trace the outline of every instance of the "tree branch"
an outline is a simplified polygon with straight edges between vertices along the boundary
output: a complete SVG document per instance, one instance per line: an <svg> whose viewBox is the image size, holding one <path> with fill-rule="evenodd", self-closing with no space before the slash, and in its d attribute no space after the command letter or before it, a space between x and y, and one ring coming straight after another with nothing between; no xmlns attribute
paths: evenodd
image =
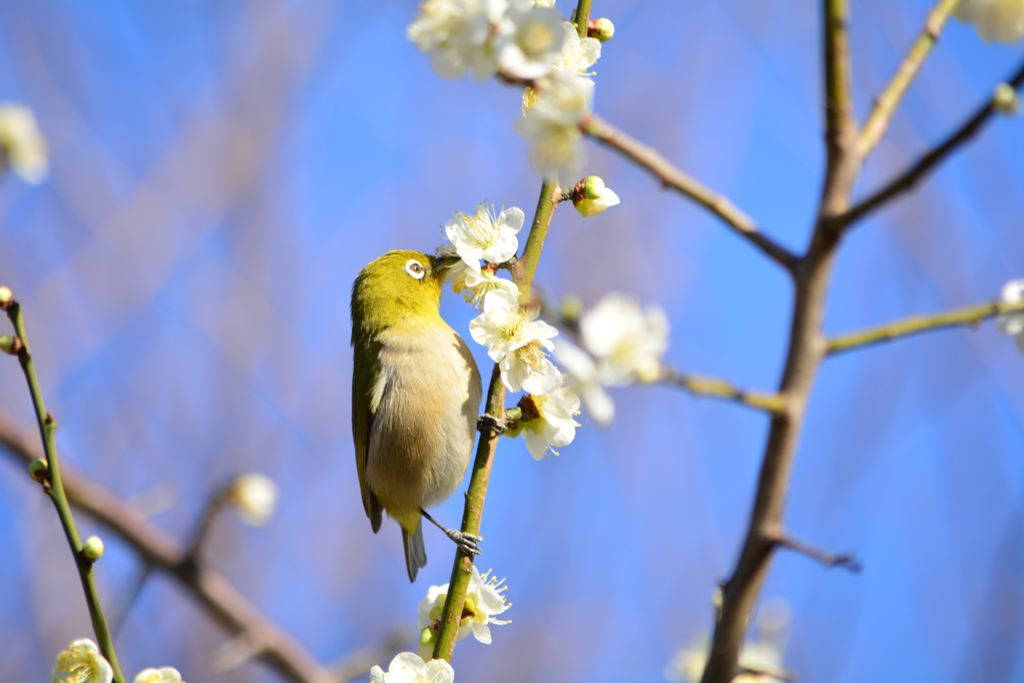
<svg viewBox="0 0 1024 683"><path fill-rule="evenodd" d="M930 171L982 130L996 112L992 97L944 141L874 193L845 212L833 218L828 225L830 229L838 232L843 231L899 195L914 188ZM1018 91L1024 83L1024 62L1006 82Z"/></svg>
<svg viewBox="0 0 1024 683"><path fill-rule="evenodd" d="M542 185L537 208L523 254L510 269L520 290L521 298L529 298L532 282L555 208L562 198L562 193L556 182L546 180ZM473 563L473 556L464 553L460 547L456 553L452 574L432 657L451 661L460 624ZM492 466L499 437L499 431L487 430L480 436L465 505L461 532L479 535L482 516ZM501 381L499 364L493 366L486 405L486 415L504 416L505 386ZM503 417L498 423L504 427L505 421Z"/></svg>
<svg viewBox="0 0 1024 683"><path fill-rule="evenodd" d="M660 377L656 381L663 384L682 388L696 396L717 398L736 402L775 415L782 415L786 410L785 398L778 394L744 390L729 382L718 378L682 372L663 365Z"/></svg>
<svg viewBox="0 0 1024 683"><path fill-rule="evenodd" d="M135 509L110 492L72 471L64 471L63 484L69 501L120 537L140 554L145 562L175 578L187 591L192 592L206 610L232 634L255 633L262 646L259 658L283 677L297 683L335 683L334 677L291 637L263 615L218 572L197 561L189 561L183 545L146 521ZM0 445L23 462L28 463L43 455L24 438L7 415L0 410Z"/></svg>
<svg viewBox="0 0 1024 683"><path fill-rule="evenodd" d="M763 458L746 536L732 575L722 586L722 605L701 683L730 683L740 672L738 660L748 624L769 571L778 540L803 420L816 376L826 350L826 341L822 330L827 293L840 236L827 228L830 219L848 209L849 196L861 165L856 150L857 128L852 109L851 80L848 35L848 0L822 0L826 146L826 170L816 223L807 253L800 258L794 270L795 297L787 358L779 393L786 401L786 412L773 416Z"/></svg>
<svg viewBox="0 0 1024 683"><path fill-rule="evenodd" d="M739 209L727 198L712 191L675 166L657 150L638 141L595 114L590 114L581 125L581 130L594 139L619 152L655 176L665 187L673 189L695 201L720 219L735 232L759 248L762 252L789 272L793 273L797 260L793 253L760 231L754 220Z"/></svg>
<svg viewBox="0 0 1024 683"><path fill-rule="evenodd" d="M779 534L769 539L777 546L785 548L806 556L820 563L827 568L842 567L854 573L862 572L862 565L851 555L846 553L838 554L828 553L785 534Z"/></svg>
<svg viewBox="0 0 1024 683"><path fill-rule="evenodd" d="M947 328L968 326L975 329L983 320L1002 314L1019 312L1024 313L1024 301L1013 303L994 301L950 310L930 315L914 316L863 330L834 337L827 341L827 355L834 355L844 352L925 332Z"/></svg>
<svg viewBox="0 0 1024 683"><path fill-rule="evenodd" d="M944 27L961 0L940 0L929 13L922 32L901 64L887 87L876 100L875 105L864 126L858 142L858 154L862 160L869 155L888 128L899 104L937 42Z"/></svg>
<svg viewBox="0 0 1024 683"><path fill-rule="evenodd" d="M54 438L57 426L53 416L46 409L36 373L20 305L13 297L9 289L3 287L3 296L0 302L0 308L4 309L14 328L17 341L17 356L27 381L41 437L47 465L45 475L40 474L40 481L55 506L75 561L82 585L98 647L111 666L114 683L125 683L116 654L110 629L103 611L95 581L93 566L97 556L87 557L73 518L64 485Z"/></svg>

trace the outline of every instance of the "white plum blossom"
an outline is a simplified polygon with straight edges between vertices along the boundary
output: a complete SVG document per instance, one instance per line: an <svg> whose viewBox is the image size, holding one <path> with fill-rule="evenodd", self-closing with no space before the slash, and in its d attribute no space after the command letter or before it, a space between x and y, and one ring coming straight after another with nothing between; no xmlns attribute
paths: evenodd
<svg viewBox="0 0 1024 683"><path fill-rule="evenodd" d="M599 381L597 367L592 357L586 352L568 341L559 338L554 340L554 358L567 374L569 379L569 385L582 399L590 416L598 425L608 426L614 417L615 409L614 402Z"/></svg>
<svg viewBox="0 0 1024 683"><path fill-rule="evenodd" d="M43 181L48 173L47 144L40 131L32 110L25 106L9 103L0 103L0 171L7 165L28 183L37 184Z"/></svg>
<svg viewBox="0 0 1024 683"><path fill-rule="evenodd" d="M485 80L497 73L497 59L495 39L507 7L507 0L427 0L420 5L419 14L407 30L407 36L422 51L429 54L435 71L445 79L458 79L471 72L479 82Z"/></svg>
<svg viewBox="0 0 1024 683"><path fill-rule="evenodd" d="M482 259L491 263L500 264L512 258L518 251L518 234L522 229L525 217L523 211L517 207L510 207L496 214L493 207L488 207L484 202L480 202L474 215L457 212L454 218L445 223L444 230L456 253L466 262L472 264Z"/></svg>
<svg viewBox="0 0 1024 683"><path fill-rule="evenodd" d="M473 566L456 640L462 640L471 634L481 643L488 644L492 642L490 625L504 625L511 622L495 618L511 606L503 594L508 588L503 585L504 579L499 580L492 576L490 570L481 575L477 568ZM431 586L417 608L417 626L421 634L421 650L431 647L435 640L450 584L441 586Z"/></svg>
<svg viewBox="0 0 1024 683"><path fill-rule="evenodd" d="M588 71L601 56L601 43L593 38L580 38L576 29L571 22L562 22L565 39L560 57L556 62L555 68L583 78L589 81L589 77L593 74Z"/></svg>
<svg viewBox="0 0 1024 683"><path fill-rule="evenodd" d="M529 80L537 79L545 76L553 70L562 53L564 36L558 11L552 8L536 6L531 0L513 0L506 13L502 29L502 35L498 42L498 65L500 70L507 75Z"/></svg>
<svg viewBox="0 0 1024 683"><path fill-rule="evenodd" d="M148 668L143 670L138 673L132 683L183 683L180 673L174 667L165 667L160 669Z"/></svg>
<svg viewBox="0 0 1024 683"><path fill-rule="evenodd" d="M978 33L985 42L997 41L1004 43L1013 43L1024 34L1024 0L962 0L955 11L956 18L963 22L973 24Z"/></svg>
<svg viewBox="0 0 1024 683"><path fill-rule="evenodd" d="M562 387L546 395L527 395L518 403L523 415L512 428L508 429L505 434L512 437L522 434L531 455L538 461L547 457L549 448L554 455L559 455L557 449L568 445L574 440L576 428L581 426L572 419L579 414L580 398L568 387Z"/></svg>
<svg viewBox="0 0 1024 683"><path fill-rule="evenodd" d="M562 71L555 71L538 90L535 101L528 107L524 106L524 116L516 122L516 132L530 143L530 161L535 170L547 180L555 180L566 187L576 182L586 165L586 153L580 124L590 111L592 88L588 87L583 80Z"/></svg>
<svg viewBox="0 0 1024 683"><path fill-rule="evenodd" d="M95 642L89 639L79 639L71 643L68 650L61 652L57 659L55 666L50 676L49 683L112 683L113 673L111 666L101 653Z"/></svg>
<svg viewBox="0 0 1024 683"><path fill-rule="evenodd" d="M998 316L997 323L1004 334L1014 338L1020 351L1024 354L1024 312L1002 314ZM1016 304L1024 300L1024 278L1008 281L1002 288L1000 299L1004 304Z"/></svg>
<svg viewBox="0 0 1024 683"><path fill-rule="evenodd" d="M391 662L387 673L378 666L372 666L370 673L370 683L454 683L454 671L450 664L442 659L436 659L426 662L418 655L408 652L397 654Z"/></svg>
<svg viewBox="0 0 1024 683"><path fill-rule="evenodd" d="M585 179L583 189L573 199L574 206L581 215L587 217L600 214L608 208L619 204L620 200L616 193L607 188L603 180L597 176L590 176Z"/></svg>
<svg viewBox="0 0 1024 683"><path fill-rule="evenodd" d="M660 371L660 359L668 347L669 324L667 316L661 307L653 305L641 310L638 304L630 298L617 294L609 294L593 308L583 312L580 317L580 334L583 345L597 360L598 376L602 384L609 386L624 386L636 381L650 382L656 380Z"/></svg>
<svg viewBox="0 0 1024 683"><path fill-rule="evenodd" d="M545 322L535 320L540 312L535 308L527 310L520 306L516 295L504 290L493 290L484 295L483 313L470 322L470 334L476 342L488 348L488 356L500 366L502 383L512 392L524 391L537 395L546 394L562 385L562 377L546 354L554 347L550 339L557 335L557 330Z"/></svg>
<svg viewBox="0 0 1024 683"><path fill-rule="evenodd" d="M236 508L241 518L247 523L254 526L261 526L267 523L274 513L278 496L278 488L274 481L265 475L253 473L249 473L237 478L229 494L229 500Z"/></svg>
<svg viewBox="0 0 1024 683"><path fill-rule="evenodd" d="M510 280L499 277L489 269L480 269L476 271L467 266L464 270L462 279L451 283L454 293L464 292L464 299L479 310L487 293L491 291L503 291L514 297L518 297L518 286Z"/></svg>

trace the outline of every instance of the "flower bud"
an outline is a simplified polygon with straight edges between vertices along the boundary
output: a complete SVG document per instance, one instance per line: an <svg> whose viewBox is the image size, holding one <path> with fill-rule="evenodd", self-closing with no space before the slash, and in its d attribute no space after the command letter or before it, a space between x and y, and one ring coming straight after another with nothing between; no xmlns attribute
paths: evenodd
<svg viewBox="0 0 1024 683"><path fill-rule="evenodd" d="M94 562L102 557L104 553L104 545L102 539L94 535L88 538L85 543L83 548L83 552L86 558Z"/></svg>
<svg viewBox="0 0 1024 683"><path fill-rule="evenodd" d="M1010 85L1006 83L1000 83L996 88L993 95L992 106L998 112L1008 115L1015 115L1019 113L1020 109L1020 100L1017 91Z"/></svg>
<svg viewBox="0 0 1024 683"><path fill-rule="evenodd" d="M587 34L588 37L594 38L603 43L609 40L613 37L615 30L613 22L606 18L599 18L599 19L588 21Z"/></svg>
<svg viewBox="0 0 1024 683"><path fill-rule="evenodd" d="M31 462L28 467L28 471L31 477L36 481L41 483L45 481L49 478L49 472L47 459L39 458Z"/></svg>
<svg viewBox="0 0 1024 683"><path fill-rule="evenodd" d="M13 300L13 293L8 287L4 286L0 286L0 309L5 309Z"/></svg>
<svg viewBox="0 0 1024 683"><path fill-rule="evenodd" d="M619 197L615 193L605 186L604 182L599 176L590 176L585 179L581 188L577 185L577 191L574 196L573 203L579 213L586 217L600 214L609 207L620 203Z"/></svg>
<svg viewBox="0 0 1024 683"><path fill-rule="evenodd" d="M261 526L267 523L275 511L278 494L278 490L274 481L265 475L250 473L238 478L230 491L229 500L234 504L243 520L247 523L254 526Z"/></svg>
<svg viewBox="0 0 1024 683"><path fill-rule="evenodd" d="M437 633L429 626L425 626L420 633L419 644L422 646L429 646L434 644L437 638Z"/></svg>
<svg viewBox="0 0 1024 683"><path fill-rule="evenodd" d="M10 355L17 355L23 346L19 337L8 335L0 335L0 351Z"/></svg>

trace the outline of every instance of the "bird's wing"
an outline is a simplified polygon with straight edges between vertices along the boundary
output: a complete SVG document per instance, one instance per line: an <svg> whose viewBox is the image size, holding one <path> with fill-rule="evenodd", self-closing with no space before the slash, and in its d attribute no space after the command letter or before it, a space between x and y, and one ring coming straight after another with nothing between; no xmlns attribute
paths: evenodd
<svg viewBox="0 0 1024 683"><path fill-rule="evenodd" d="M381 373L379 358L382 345L378 342L370 342L362 353L355 353L354 358L352 389L352 427L358 476L364 509L375 534L379 530L382 520L382 508L375 494L369 489L366 478L366 474L369 451L370 435L372 430L375 410L379 406L380 396L374 396Z"/></svg>

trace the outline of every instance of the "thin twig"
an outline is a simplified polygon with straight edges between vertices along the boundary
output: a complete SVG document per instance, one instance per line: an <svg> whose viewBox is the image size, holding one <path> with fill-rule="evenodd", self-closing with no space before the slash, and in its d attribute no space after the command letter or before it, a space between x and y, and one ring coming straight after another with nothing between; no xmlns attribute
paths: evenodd
<svg viewBox="0 0 1024 683"><path fill-rule="evenodd" d="M473 563L473 556L466 553L460 547L457 552L432 657L451 661L460 624ZM537 207L529 236L521 256L512 271L523 298L529 298L530 289L552 216L561 196L561 191L556 182L546 180L542 185ZM461 531L479 535L484 505L499 434L498 430L484 430L479 440L466 499ZM500 378L500 369L497 362L492 369L485 413L493 416L504 415L505 387ZM499 420L499 425L504 426L504 422Z"/></svg>
<svg viewBox="0 0 1024 683"><path fill-rule="evenodd" d="M862 565L850 554L846 553L838 554L828 553L796 539L784 534L780 534L769 538L777 546L786 548L808 557L818 562L827 568L839 567L844 568L854 573L861 573Z"/></svg>
<svg viewBox="0 0 1024 683"><path fill-rule="evenodd" d="M265 617L218 572L199 561L189 561L183 544L151 524L132 506L104 488L71 471L63 471L62 478L68 501L116 534L139 553L143 561L175 578L184 589L193 594L208 613L232 634L258 633L265 646L259 658L286 679L298 683L335 683L333 676L323 667L297 642L277 625ZM42 456L40 450L23 437L8 415L0 410L0 446L26 464Z"/></svg>
<svg viewBox="0 0 1024 683"><path fill-rule="evenodd" d="M838 232L848 228L897 196L914 188L929 172L983 129L997 111L991 96L976 112L934 149L925 155L874 193L848 210L830 220L829 228ZM1024 62L1006 82L1015 89L1019 90L1024 82Z"/></svg>
<svg viewBox="0 0 1024 683"><path fill-rule="evenodd" d="M778 394L741 389L728 381L713 377L681 372L664 365L657 382L666 385L680 387L697 396L717 398L736 402L775 415L786 413L787 405L784 397Z"/></svg>
<svg viewBox="0 0 1024 683"><path fill-rule="evenodd" d="M837 336L828 340L827 353L832 355L925 332L947 328L965 326L975 328L984 320L1002 314L1020 312L1024 313L1024 301L1013 303L995 301L954 309L930 315L913 316L860 331Z"/></svg>
<svg viewBox="0 0 1024 683"><path fill-rule="evenodd" d="M587 27L591 10L592 0L579 0L577 7L573 14L572 20L577 29L578 35L581 39L587 37Z"/></svg>
<svg viewBox="0 0 1024 683"><path fill-rule="evenodd" d="M940 0L929 13L923 30L900 65L889 84L876 100L875 105L864 126L858 142L858 154L862 160L869 155L888 128L899 104L927 58L936 44L945 25L961 0Z"/></svg>
<svg viewBox="0 0 1024 683"><path fill-rule="evenodd" d="M115 683L125 683L114 649L112 635L102 608L93 572L94 561L85 556L65 490L54 438L57 425L52 415L46 410L35 367L20 305L15 299L11 298L2 305L14 327L20 346L17 355L27 381L37 420L47 464L47 479L49 486L43 487L53 502L61 522L80 577L98 646L100 650L111 666Z"/></svg>
<svg viewBox="0 0 1024 683"><path fill-rule="evenodd" d="M581 130L587 135L619 152L654 175L664 186L675 190L695 201L720 219L738 234L756 246L766 255L792 274L798 259L793 253L760 231L754 220L738 208L726 197L715 193L675 166L657 150L633 138L595 114L590 114L581 125Z"/></svg>

